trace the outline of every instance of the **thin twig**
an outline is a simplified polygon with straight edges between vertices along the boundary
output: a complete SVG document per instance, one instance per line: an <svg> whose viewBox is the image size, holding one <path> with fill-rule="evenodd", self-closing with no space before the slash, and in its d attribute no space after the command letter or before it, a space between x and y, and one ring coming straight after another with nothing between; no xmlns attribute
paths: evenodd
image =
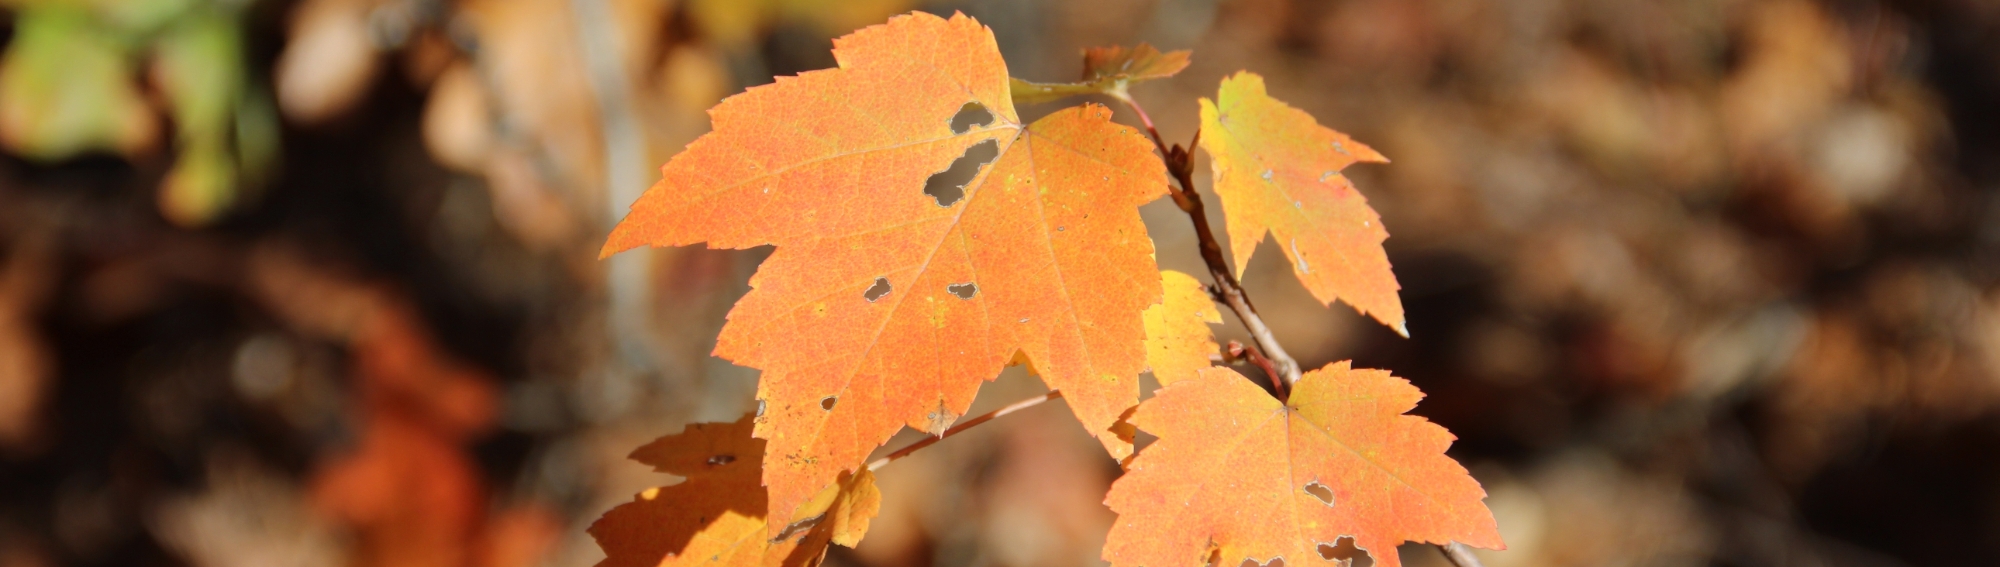
<svg viewBox="0 0 2000 567"><path fill-rule="evenodd" d="M1162 138L1158 132L1149 116L1130 96L1121 84L1120 88L1109 93L1113 97L1127 104L1137 115L1157 146L1164 150L1165 146Z"/></svg>
<svg viewBox="0 0 2000 567"><path fill-rule="evenodd" d="M937 436L925 438L874 461L868 464L867 469L871 471L878 470L890 463L956 434L996 418L1036 406L1062 397L1061 390L1053 390L1041 396L1020 401L979 416L963 421L947 429Z"/></svg>
<svg viewBox="0 0 2000 567"><path fill-rule="evenodd" d="M1256 350L1243 349L1252 353L1260 351L1269 364L1260 366L1271 372L1274 383L1281 379L1284 384L1278 396L1285 397L1301 376L1300 366L1283 348L1257 312L1222 255L1220 244L1209 225L1203 204L1194 186L1192 176L1193 164L1192 153L1199 140L1200 130L1186 149L1180 146L1167 147L1158 135L1145 111L1129 96L1116 97L1134 110L1142 119L1153 138L1167 169L1177 182L1178 188L1170 188L1170 195L1194 223L1202 257L1215 283L1209 290L1216 301L1229 307L1244 324L1256 344ZM1452 542L1437 547L1449 561L1458 567L1484 567L1464 544Z"/></svg>
<svg viewBox="0 0 2000 567"><path fill-rule="evenodd" d="M1156 136L1155 141L1169 172L1176 178L1179 189L1171 193L1176 205L1191 217L1198 237L1201 254L1215 282L1212 291L1218 301L1229 307L1248 328L1258 349L1274 363L1279 376L1288 384L1297 382L1301 375L1299 366L1282 347L1254 308L1222 254L1222 250L1208 222L1204 206L1192 180L1192 148L1168 147ZM1123 101L1142 117L1147 115L1132 98L1126 96Z"/></svg>

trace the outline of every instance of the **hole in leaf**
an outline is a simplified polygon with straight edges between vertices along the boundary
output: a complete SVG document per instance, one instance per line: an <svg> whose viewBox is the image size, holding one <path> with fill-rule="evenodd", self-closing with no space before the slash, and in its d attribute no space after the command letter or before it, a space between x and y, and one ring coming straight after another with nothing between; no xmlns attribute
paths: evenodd
<svg viewBox="0 0 2000 567"><path fill-rule="evenodd" d="M995 119L994 115L978 102L966 102L950 121L950 127L953 133L962 134L970 131L973 127L984 126L992 123Z"/></svg>
<svg viewBox="0 0 2000 567"><path fill-rule="evenodd" d="M1316 481L1314 481L1304 487L1305 492L1315 497L1331 508L1334 504L1334 495L1330 488Z"/></svg>
<svg viewBox="0 0 2000 567"><path fill-rule="evenodd" d="M967 283L947 285L947 291L958 298L965 300L970 300L977 294L978 290L976 283L969 282Z"/></svg>
<svg viewBox="0 0 2000 567"><path fill-rule="evenodd" d="M760 418L764 416L766 408L766 401L759 399L756 411L755 416Z"/></svg>
<svg viewBox="0 0 2000 567"><path fill-rule="evenodd" d="M837 400L836 396L829 396L822 399L819 404L823 410L830 411L835 407Z"/></svg>
<svg viewBox="0 0 2000 567"><path fill-rule="evenodd" d="M1284 567L1285 563L1285 559L1281 556L1272 558L1271 560L1260 564L1254 558L1247 558L1241 563L1239 567Z"/></svg>
<svg viewBox="0 0 2000 567"><path fill-rule="evenodd" d="M870 288L864 291L864 299L870 302L874 302L882 297L887 295L892 291L892 287L886 278L878 277Z"/></svg>
<svg viewBox="0 0 2000 567"><path fill-rule="evenodd" d="M737 457L727 454L719 454L711 457L707 460L707 464L714 466L726 465L735 461Z"/></svg>
<svg viewBox="0 0 2000 567"><path fill-rule="evenodd" d="M1319 543L1316 549L1323 559L1335 562L1343 567L1373 567L1373 561L1368 552L1356 546L1352 537L1339 537L1335 544Z"/></svg>
<svg viewBox="0 0 2000 567"><path fill-rule="evenodd" d="M997 140L988 139L969 148L944 171L934 174L927 179L924 190L924 194L932 196L940 207L949 207L963 198L965 185L970 182L983 166L994 159L999 153Z"/></svg>

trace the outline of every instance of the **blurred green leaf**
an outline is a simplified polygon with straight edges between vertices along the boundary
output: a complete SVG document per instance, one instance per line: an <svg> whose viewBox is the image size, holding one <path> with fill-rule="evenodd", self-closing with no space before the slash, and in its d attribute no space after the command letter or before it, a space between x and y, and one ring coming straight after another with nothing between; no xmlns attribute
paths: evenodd
<svg viewBox="0 0 2000 567"><path fill-rule="evenodd" d="M204 138L203 142L182 148L179 156L163 183L158 199L162 214L171 221L185 226L198 225L213 219L234 200L237 178L236 165L225 148L208 142Z"/></svg>
<svg viewBox="0 0 2000 567"><path fill-rule="evenodd" d="M267 180L279 162L280 152L280 123L275 104L268 94L260 92L246 92L237 107L235 125L235 144L244 183L252 185L262 183Z"/></svg>
<svg viewBox="0 0 2000 567"><path fill-rule="evenodd" d="M51 4L24 9L16 23L16 36L0 60L0 142L24 156L42 160L59 160L92 151L113 151L132 155L152 145L158 129L157 120L134 84L135 72L126 46L94 23L91 13L83 7Z"/></svg>
<svg viewBox="0 0 2000 567"><path fill-rule="evenodd" d="M170 24L175 19L201 4L213 3L203 0L82 0L78 3L90 4L102 21L118 31L133 35L144 35L152 33Z"/></svg>
<svg viewBox="0 0 2000 567"><path fill-rule="evenodd" d="M240 33L233 18L214 10L201 10L176 21L159 39L155 47L155 79L169 102L171 114L183 139L227 137L238 96L243 87L244 68Z"/></svg>
<svg viewBox="0 0 2000 567"><path fill-rule="evenodd" d="M241 34L234 12L211 8L191 11L167 27L154 46L154 79L167 100L178 135L179 158L161 190L161 210L169 219L186 226L210 221L233 200L238 182L237 157L228 150L233 143L244 141L244 126L236 120L243 112L245 77ZM263 146L250 151L268 152L275 141L275 134L251 134L265 138L248 142ZM268 153L259 155L259 161L268 159ZM264 126L266 133L275 128Z"/></svg>

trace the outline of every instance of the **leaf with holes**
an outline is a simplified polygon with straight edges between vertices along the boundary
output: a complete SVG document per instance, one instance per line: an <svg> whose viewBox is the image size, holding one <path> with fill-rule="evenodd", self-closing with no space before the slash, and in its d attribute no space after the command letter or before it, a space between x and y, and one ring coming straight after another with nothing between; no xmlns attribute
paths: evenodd
<svg viewBox="0 0 2000 567"><path fill-rule="evenodd" d="M1262 77L1244 71L1224 80L1216 100L1201 99L1201 146L1212 158L1213 188L1222 201L1236 273L1240 276L1267 231L1275 236L1280 249L1291 261L1296 275L1323 305L1339 298L1407 337L1398 285L1381 243L1389 237L1378 216L1341 170L1356 162L1387 163L1381 154L1341 133L1319 125L1310 115L1267 96Z"/></svg>
<svg viewBox="0 0 2000 567"><path fill-rule="evenodd" d="M597 567L667 567L689 565L760 567L810 567L818 564L830 542L852 547L858 542L879 508L880 498L870 472L842 476L839 482L818 492L790 521L772 523L759 473L765 442L751 436L753 416L731 423L692 424L680 434L663 437L631 454L634 460L654 466L657 471L687 477L683 483L645 490L632 502L613 508L588 530L607 554Z"/></svg>
<svg viewBox="0 0 2000 567"><path fill-rule="evenodd" d="M1193 379L1201 369L1211 367L1211 357L1220 351L1208 325L1222 323L1221 315L1203 285L1191 276L1177 271L1165 270L1161 272L1164 297L1163 302L1147 308L1143 315L1146 329L1146 360L1149 368L1162 385Z"/></svg>
<svg viewBox="0 0 2000 567"><path fill-rule="evenodd" d="M608 238L605 255L642 245L671 246L703 242L718 248L776 247L751 281L753 289L731 311L714 353L763 372L758 395L766 406L755 433L770 443L763 474L774 510L793 510L905 426L939 433L967 410L977 389L1020 354L1066 399L1074 413L1116 458L1129 453L1129 445L1108 430L1136 400L1144 357L1142 311L1162 298L1153 247L1135 208L1164 194L1167 178L1146 137L1110 121L1110 110L1094 105L1069 108L1023 125L1009 97L1008 76L991 31L963 14L945 19L919 12L837 39L834 52L839 68L802 73L733 97L711 110L714 129L664 166L662 180L646 192Z"/></svg>
<svg viewBox="0 0 2000 567"><path fill-rule="evenodd" d="M1085 65L1082 81L1073 83L1039 83L1016 79L1011 79L1011 91L1014 102L1028 104L1054 101L1069 97L1093 94L1108 94L1120 99L1128 99L1127 87L1132 83L1171 77L1187 67L1189 63L1190 52L1186 50L1162 52L1148 44L1143 43L1134 48L1119 46L1096 47L1085 50Z"/></svg>
<svg viewBox="0 0 2000 567"><path fill-rule="evenodd" d="M1354 370L1344 361L1306 374L1295 386L1287 403L1277 400L1239 374L1226 368L1206 368L1196 379L1165 386L1136 411L1130 422L1160 439L1133 459L1126 474L1114 484L1105 502L1120 516L1108 537L1103 558L1118 566L1238 565L1248 561L1268 565L1278 557L1295 567L1343 557L1355 548L1368 552L1381 567L1398 567L1396 546L1406 541L1451 542L1494 549L1504 548L1480 486L1461 466L1443 453L1454 438L1444 428L1405 413L1423 396L1414 386L1381 370Z"/></svg>

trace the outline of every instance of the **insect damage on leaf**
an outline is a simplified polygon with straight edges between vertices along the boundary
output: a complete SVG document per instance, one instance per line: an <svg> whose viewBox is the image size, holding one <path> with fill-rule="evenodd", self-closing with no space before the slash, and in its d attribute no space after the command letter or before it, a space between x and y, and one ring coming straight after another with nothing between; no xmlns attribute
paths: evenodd
<svg viewBox="0 0 2000 567"><path fill-rule="evenodd" d="M886 278L876 278L875 283L863 292L864 299L870 302L874 302L889 294L893 291L893 287Z"/></svg>
<svg viewBox="0 0 2000 567"><path fill-rule="evenodd" d="M1378 216L1341 170L1356 162L1387 163L1381 154L1339 132L1320 126L1310 115L1267 96L1262 77L1242 71L1224 80L1216 100L1201 99L1202 147L1212 158L1213 189L1222 202L1236 272L1240 276L1268 230L1294 265L1295 274L1319 302L1330 305L1337 297L1407 337L1398 284L1381 243L1389 237Z"/></svg>
<svg viewBox="0 0 2000 567"><path fill-rule="evenodd" d="M997 141L986 140L970 148L961 156L952 162L949 168L933 175L925 181L923 193L931 196L939 207L951 207L963 198L965 186L972 181L979 172L999 154Z"/></svg>
<svg viewBox="0 0 2000 567"><path fill-rule="evenodd" d="M1103 557L1116 566L1178 565L1215 553L1221 566L1286 558L1289 564L1306 565L1309 558L1335 559L1344 543L1367 553L1378 566L1398 567L1396 546L1406 541L1455 542L1493 549L1504 548L1478 482L1443 452L1454 438L1446 430L1419 417L1404 415L1422 395L1417 389L1383 370L1352 370L1345 361L1306 374L1282 403L1230 368L1207 368L1197 378L1165 386L1128 420L1160 439L1130 461L1127 473L1115 482L1105 502L1120 516L1109 535Z"/></svg>
<svg viewBox="0 0 2000 567"><path fill-rule="evenodd" d="M654 466L656 471L688 477L683 483L645 490L632 501L612 509L588 529L607 556L597 567L668 567L690 565L757 567L807 567L818 564L830 542L852 547L859 541L879 509L880 498L870 471L840 477L839 481L816 494L790 519L776 522L769 514L758 470L766 442L751 436L753 416L747 416L734 423L692 424L682 433L661 438L632 453L632 459ZM769 535L775 526L778 537Z"/></svg>
<svg viewBox="0 0 2000 567"><path fill-rule="evenodd" d="M1030 104L1054 101L1073 96L1093 94L1108 94L1120 99L1126 99L1128 86L1132 83L1171 77L1188 66L1190 53L1187 49L1162 53L1150 45L1142 43L1135 48L1116 46L1088 48L1085 52L1085 67L1082 81L1073 83L1040 83L1016 79L1011 80L1012 99L1017 103Z"/></svg>
<svg viewBox="0 0 2000 567"><path fill-rule="evenodd" d="M1062 390L1073 412L1116 458L1129 454L1130 446L1108 430L1138 399L1137 375L1145 365L1143 310L1161 299L1153 248L1136 208L1165 194L1166 174L1146 137L1110 121L1110 110L1096 104L1069 108L1024 125L1010 97L1008 75L991 32L970 17L942 18L918 12L835 40L836 68L808 72L731 97L711 111L714 129L673 159L609 237L604 255L643 245L776 246L751 281L752 290L732 309L714 354L763 371L758 396L765 409L754 433L770 443L762 468L773 510L792 510L848 472L903 426L938 431L967 410L979 386L1021 354L1050 387ZM939 172L967 176L932 183Z"/></svg>
<svg viewBox="0 0 2000 567"><path fill-rule="evenodd" d="M951 129L954 134L965 134L975 127L985 127L994 121L994 115L978 102L966 102L951 120Z"/></svg>
<svg viewBox="0 0 2000 567"><path fill-rule="evenodd" d="M978 289L976 283L967 282L967 283L947 285L947 291L958 298L965 300L971 300L976 296Z"/></svg>
<svg viewBox="0 0 2000 567"><path fill-rule="evenodd" d="M1355 546L1353 538L1349 537L1341 537L1334 543L1320 543L1316 546L1316 550L1321 558L1335 563L1342 567L1372 567L1374 563L1371 556L1365 551Z"/></svg>

